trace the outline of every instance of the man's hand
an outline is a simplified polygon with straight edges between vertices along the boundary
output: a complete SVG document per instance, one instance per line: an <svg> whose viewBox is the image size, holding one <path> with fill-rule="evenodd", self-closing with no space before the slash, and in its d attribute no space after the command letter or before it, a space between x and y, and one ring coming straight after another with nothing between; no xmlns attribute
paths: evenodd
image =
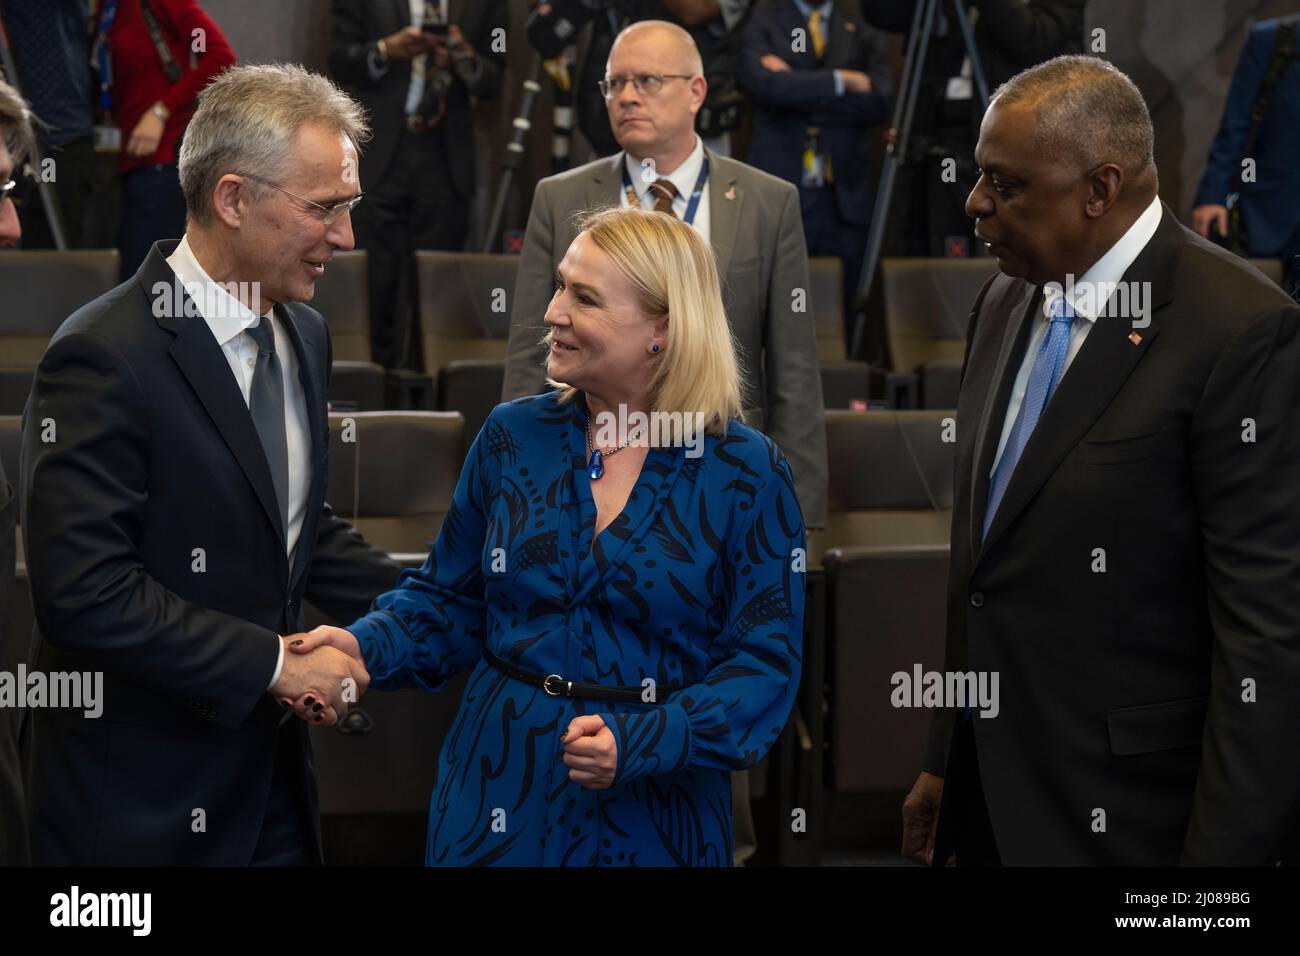
<svg viewBox="0 0 1300 956"><path fill-rule="evenodd" d="M449 24L448 34L444 44L450 55L451 59L456 60L470 59L477 56L477 51L468 41L463 34L459 26L455 24Z"/></svg>
<svg viewBox="0 0 1300 956"><path fill-rule="evenodd" d="M769 53L763 55L760 60L760 65L767 70L775 72L787 72L791 71L791 66L782 59L774 54Z"/></svg>
<svg viewBox="0 0 1300 956"><path fill-rule="evenodd" d="M944 783L944 778L926 772L922 772L902 805L903 827L902 855L906 858L925 865L931 865Z"/></svg>
<svg viewBox="0 0 1300 956"><path fill-rule="evenodd" d="M1210 228L1212 224L1216 226L1219 234L1225 237L1228 235L1228 209L1222 205L1208 204L1192 208L1192 222L1194 230L1203 238L1209 238Z"/></svg>
<svg viewBox="0 0 1300 956"><path fill-rule="evenodd" d="M561 739L564 743L564 763L570 767L569 777L586 788L596 790L608 789L612 784L616 774L618 761L616 738L600 715L584 715L573 718Z"/></svg>
<svg viewBox="0 0 1300 956"><path fill-rule="evenodd" d="M871 78L865 73L860 71L842 69L838 71L841 76L846 92L869 93L872 88Z"/></svg>
<svg viewBox="0 0 1300 956"><path fill-rule="evenodd" d="M418 55L427 52L429 48L429 43L426 37L420 29L412 25L404 28L388 36L383 39L385 56L389 60L409 60Z"/></svg>
<svg viewBox="0 0 1300 956"><path fill-rule="evenodd" d="M368 687L370 678L363 661L359 645L352 634L344 629L322 626L308 633L292 635L285 638L287 651L280 679L270 691L274 696L304 719L331 725L346 714L349 704L358 700Z"/></svg>

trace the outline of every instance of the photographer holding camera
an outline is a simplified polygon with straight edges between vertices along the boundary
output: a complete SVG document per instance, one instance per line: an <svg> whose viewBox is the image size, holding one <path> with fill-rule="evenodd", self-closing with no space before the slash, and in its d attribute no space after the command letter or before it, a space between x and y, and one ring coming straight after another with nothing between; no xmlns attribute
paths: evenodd
<svg viewBox="0 0 1300 956"><path fill-rule="evenodd" d="M460 250L466 238L470 201L475 191L477 164L473 120L474 104L499 95L505 61L502 43L494 43L494 31L508 27L505 0L332 0L333 36L329 62L331 73L368 109L374 134L361 168L361 184L366 200L351 214L357 247L368 250L372 360L391 369L410 364L414 324L413 249Z"/></svg>

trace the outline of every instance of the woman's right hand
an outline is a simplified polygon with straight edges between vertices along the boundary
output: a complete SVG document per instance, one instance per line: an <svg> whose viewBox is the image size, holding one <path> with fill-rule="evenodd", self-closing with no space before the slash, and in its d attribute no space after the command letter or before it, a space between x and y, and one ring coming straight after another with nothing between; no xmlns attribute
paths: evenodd
<svg viewBox="0 0 1300 956"><path fill-rule="evenodd" d="M363 664L364 660L356 637L348 630L342 628L322 625L309 632L297 635L289 643L290 650L296 654L306 654L322 646L330 646L342 651Z"/></svg>

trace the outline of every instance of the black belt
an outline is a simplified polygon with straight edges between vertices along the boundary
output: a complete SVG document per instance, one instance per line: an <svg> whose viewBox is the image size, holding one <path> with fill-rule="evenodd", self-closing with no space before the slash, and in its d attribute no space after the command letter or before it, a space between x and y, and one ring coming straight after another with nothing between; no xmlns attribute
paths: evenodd
<svg viewBox="0 0 1300 956"><path fill-rule="evenodd" d="M556 674L544 676L527 671L499 657L484 646L483 655L490 664L506 675L527 684L541 689L550 696L604 700L645 704L655 704L660 702L661 693L667 694L680 688L675 687L657 688L651 700L645 700L645 687L613 687L569 681Z"/></svg>

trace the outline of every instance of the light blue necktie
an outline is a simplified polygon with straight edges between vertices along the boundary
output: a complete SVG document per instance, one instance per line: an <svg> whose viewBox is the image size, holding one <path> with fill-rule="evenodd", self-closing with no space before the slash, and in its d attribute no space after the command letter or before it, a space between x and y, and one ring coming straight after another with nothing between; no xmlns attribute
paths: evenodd
<svg viewBox="0 0 1300 956"><path fill-rule="evenodd" d="M1042 413L1052 396L1059 381L1066 362L1074 313L1062 296L1051 301L1049 308L1049 328L1040 346L1031 371L1025 395L1005 448L993 474L983 524L983 536L986 536L1015 468Z"/></svg>

